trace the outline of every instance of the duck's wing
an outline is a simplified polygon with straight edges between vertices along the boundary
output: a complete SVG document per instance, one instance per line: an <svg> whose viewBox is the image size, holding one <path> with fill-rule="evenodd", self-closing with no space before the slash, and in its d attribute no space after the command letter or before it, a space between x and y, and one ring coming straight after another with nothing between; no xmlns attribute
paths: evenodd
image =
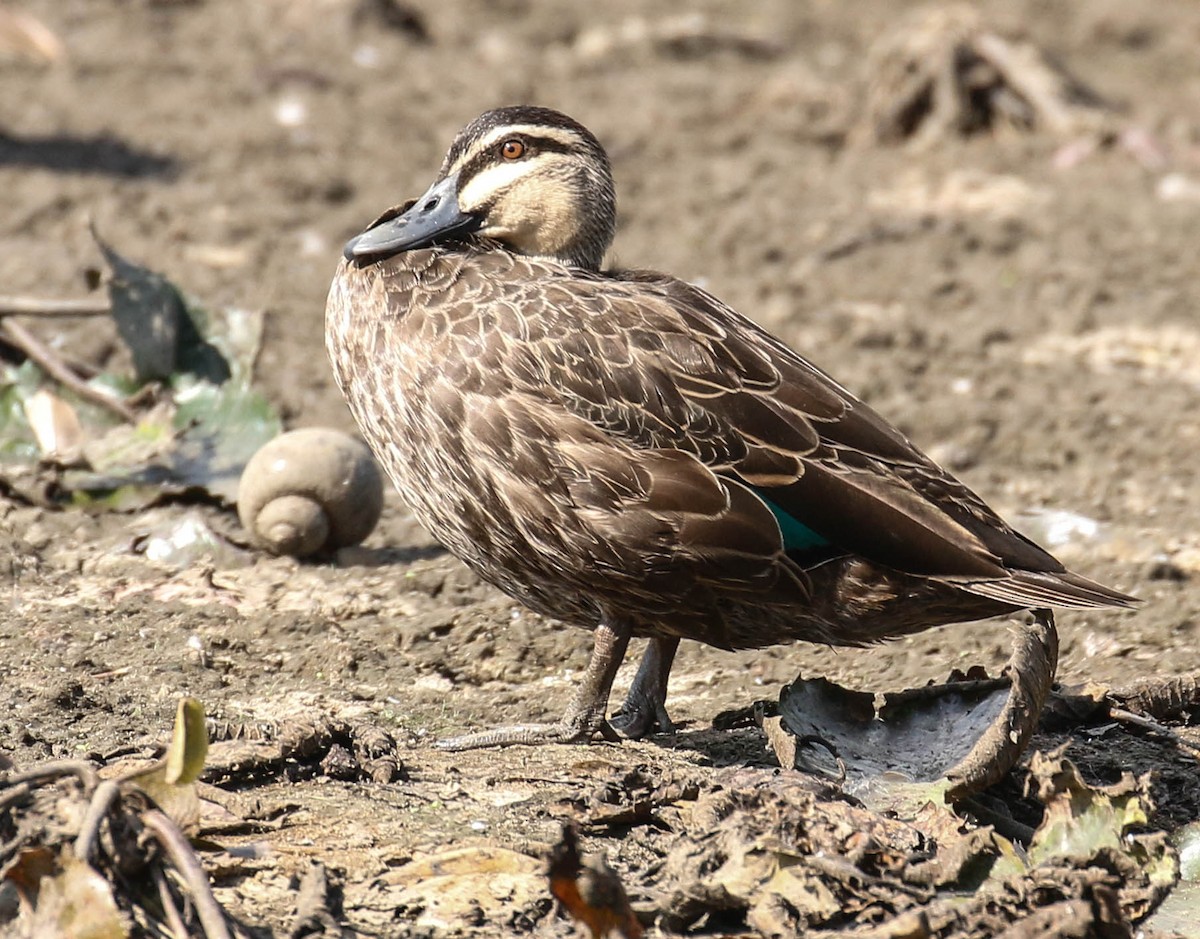
<svg viewBox="0 0 1200 939"><path fill-rule="evenodd" d="M629 273L604 279L573 281L569 307L584 319L574 330L554 329L538 355L546 380L573 413L639 447L690 452L716 473L745 484L772 509L786 538L825 543L902 572L948 580L970 591L1019 606L1088 606L1126 604L1130 598L1067 571L1056 559L1010 527L972 491L934 463L884 419L830 377L760 327L697 287L661 275Z"/></svg>

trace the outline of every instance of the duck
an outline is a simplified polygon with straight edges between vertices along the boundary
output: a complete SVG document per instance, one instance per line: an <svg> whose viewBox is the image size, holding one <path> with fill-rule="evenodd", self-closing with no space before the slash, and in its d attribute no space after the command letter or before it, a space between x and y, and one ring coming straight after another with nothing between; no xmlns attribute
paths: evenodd
<svg viewBox="0 0 1200 939"><path fill-rule="evenodd" d="M448 749L637 738L676 730L666 708L668 680L681 639L728 650L756 650L799 641L857 648L941 626L1035 611L1053 626L1052 608L1130 607L1136 599L1072 571L1014 528L867 404L776 336L697 285L659 272L603 267L617 223L614 178L605 148L583 124L549 107L515 106L489 110L461 129L425 194L385 212L346 244L328 295L325 344L337 383L364 438L420 524L480 577L551 621L592 631L593 651L571 701L559 721L487 728L439 742ZM607 715L614 678L634 637L649 640L622 707Z"/></svg>

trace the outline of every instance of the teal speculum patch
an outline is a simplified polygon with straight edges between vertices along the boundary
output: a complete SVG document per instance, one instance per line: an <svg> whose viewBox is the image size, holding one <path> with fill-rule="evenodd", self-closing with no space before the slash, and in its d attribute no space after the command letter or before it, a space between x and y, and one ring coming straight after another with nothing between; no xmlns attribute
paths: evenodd
<svg viewBox="0 0 1200 939"><path fill-rule="evenodd" d="M780 525L786 551L798 551L830 545L830 541L796 519L777 505L771 500L763 495L761 491L755 492L771 510Z"/></svg>

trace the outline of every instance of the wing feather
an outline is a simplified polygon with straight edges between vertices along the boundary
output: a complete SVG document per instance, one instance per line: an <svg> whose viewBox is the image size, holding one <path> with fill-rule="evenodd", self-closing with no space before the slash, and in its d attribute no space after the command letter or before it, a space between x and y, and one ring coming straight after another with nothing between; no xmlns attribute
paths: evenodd
<svg viewBox="0 0 1200 939"><path fill-rule="evenodd" d="M635 272L574 282L571 310L584 309L585 323L573 330L539 328L555 346L542 359L552 366L543 378L575 413L639 448L678 449L691 454L714 471L764 491L773 503L831 542L869 560L901 571L973 583L972 592L1020 603L1042 597L1059 602L1088 590L1054 582L1066 569L1049 554L1010 528L974 493L935 464L883 418L822 371L773 336L699 288L663 276ZM1002 589L1012 566L1052 575L1032 583ZM1093 595L1075 597L1082 603L1103 602Z"/></svg>

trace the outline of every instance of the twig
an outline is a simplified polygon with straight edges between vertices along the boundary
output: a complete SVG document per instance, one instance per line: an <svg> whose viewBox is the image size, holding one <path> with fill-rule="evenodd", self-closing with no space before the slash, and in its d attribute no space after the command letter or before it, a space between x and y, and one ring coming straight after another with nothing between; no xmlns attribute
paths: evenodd
<svg viewBox="0 0 1200 939"><path fill-rule="evenodd" d="M83 761L67 760L49 762L24 770L11 771L0 776L0 790L8 786L13 786L24 783L36 784L70 775L76 776L86 791L90 792L96 784L95 772L90 764Z"/></svg>
<svg viewBox="0 0 1200 939"><path fill-rule="evenodd" d="M166 919L168 927L176 939L188 939L189 934L172 896L164 874L160 867L154 866L152 871Z"/></svg>
<svg viewBox="0 0 1200 939"><path fill-rule="evenodd" d="M6 787L5 791L0 791L0 810L7 809L10 805L22 802L29 796L33 788L29 783L25 782L10 787Z"/></svg>
<svg viewBox="0 0 1200 939"><path fill-rule="evenodd" d="M92 673L88 677L93 680L101 680L121 677L135 671L136 666L128 665L96 673Z"/></svg>
<svg viewBox="0 0 1200 939"><path fill-rule="evenodd" d="M1190 742L1170 728L1150 718L1140 715L1119 707L1109 707L1109 715L1116 720L1131 724L1166 738L1182 749L1190 752L1195 756L1200 756L1200 747Z"/></svg>
<svg viewBox="0 0 1200 939"><path fill-rule="evenodd" d="M107 780L97 786L90 802L75 843L74 852L77 859L89 864L95 844L98 839L100 826L111 806L120 794L117 781Z"/></svg>
<svg viewBox="0 0 1200 939"><path fill-rule="evenodd" d="M1189 710L1200 708L1200 673L1193 673L1162 679L1141 679L1124 688L1112 689L1105 695L1110 699L1114 699L1131 711L1156 720L1169 720L1185 716Z"/></svg>
<svg viewBox="0 0 1200 939"><path fill-rule="evenodd" d="M0 317L8 315L21 315L43 317L67 317L109 315L111 307L107 299L82 298L78 299L47 299L34 297L12 296L0 296Z"/></svg>
<svg viewBox="0 0 1200 939"><path fill-rule="evenodd" d="M129 423L137 423L137 414L122 401L87 384L73 372L47 347L23 326L10 319L0 320L0 336L23 353L48 375L78 396L107 409Z"/></svg>
<svg viewBox="0 0 1200 939"><path fill-rule="evenodd" d="M208 939L232 939L222 910L212 893L208 880L185 836L170 818L158 809L151 809L142 815L143 824L159 843L191 892L193 902L202 927Z"/></svg>
<svg viewBox="0 0 1200 939"><path fill-rule="evenodd" d="M301 877L296 904L296 919L288 934L289 939L297 939L318 933L328 937L341 937L343 932L328 907L329 884L326 870L321 863L313 861Z"/></svg>

